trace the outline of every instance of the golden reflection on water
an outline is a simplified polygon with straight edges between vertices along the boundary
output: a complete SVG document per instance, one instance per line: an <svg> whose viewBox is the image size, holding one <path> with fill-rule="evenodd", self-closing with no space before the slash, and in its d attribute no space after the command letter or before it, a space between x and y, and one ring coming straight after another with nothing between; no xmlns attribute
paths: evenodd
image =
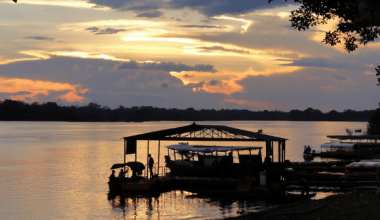
<svg viewBox="0 0 380 220"><path fill-rule="evenodd" d="M253 211L257 211L260 207L257 201L253 202L241 201L206 199L196 197L193 193L184 191L173 191L169 192L166 192L159 195L146 194L140 195L124 193L120 195L108 195L108 199L111 206L116 212L121 212L124 218L128 219L142 217L140 216L145 216L149 219L218 219L230 216L235 216L238 212Z"/></svg>
<svg viewBox="0 0 380 220"><path fill-rule="evenodd" d="M108 189L107 181L110 174L110 168L114 163L123 163L123 141L119 138L137 134L188 125L193 122L102 123L33 122L0 122L0 215L2 219L50 219L54 218L73 219L96 219L103 218L112 219L129 218L158 219L191 218L205 219L221 218L229 216L237 216L240 211L255 211L259 205L255 203L248 203L233 201L222 201L203 198L197 198L189 197L189 193L178 191L165 193L158 197L121 199L117 197L108 201L107 197ZM365 129L365 122L291 122L281 121L275 122L265 121L253 122L242 121L238 122L202 122L198 124L207 124L224 125L254 131L262 128L264 133L290 139L286 143L287 150L285 155L292 161L302 161L303 145L309 145L314 149L318 149L320 144L328 141L325 135L338 134L344 134L345 128L356 129ZM147 141L138 141L138 160L146 164ZM158 141L151 141L149 146L150 152L158 164ZM168 153L164 146L177 142L161 142L160 166L164 166L164 156ZM252 144L244 142L220 143L208 142L206 144L225 145L252 146ZM127 160L134 160L134 156L128 155ZM190 144L205 144L198 142L193 142Z"/></svg>

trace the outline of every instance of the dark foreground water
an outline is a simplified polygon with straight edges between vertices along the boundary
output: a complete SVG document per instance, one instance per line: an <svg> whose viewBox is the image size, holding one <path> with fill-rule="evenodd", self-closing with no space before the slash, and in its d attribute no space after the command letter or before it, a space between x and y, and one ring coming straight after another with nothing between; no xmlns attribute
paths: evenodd
<svg viewBox="0 0 380 220"><path fill-rule="evenodd" d="M154 195L127 196L109 196L107 183L111 165L123 162L123 141L119 138L127 136L158 130L187 125L193 122L157 122L135 123L77 123L55 122L0 122L0 219L143 219L218 219L226 217L238 216L241 211L250 212L262 209L264 205L259 201L240 202L227 200L215 200L211 198L198 198L186 191L175 191L164 193L158 196ZM285 121L267 122L202 122L198 124L219 124L254 131L263 129L264 133L290 139L286 142L287 150L287 159L294 161L302 161L303 145L309 145L314 149L319 150L319 145L328 141L326 135L344 134L346 128L366 130L366 123L360 122L289 122ZM146 142L138 142L138 160L146 162ZM150 142L150 153L157 159L157 142ZM246 145L251 146L252 144L234 142L229 145ZM174 143L172 142L161 142L161 147ZM161 152L161 164L164 160L164 154ZM134 160L134 156L129 156L128 160ZM222 143L213 143L217 145Z"/></svg>

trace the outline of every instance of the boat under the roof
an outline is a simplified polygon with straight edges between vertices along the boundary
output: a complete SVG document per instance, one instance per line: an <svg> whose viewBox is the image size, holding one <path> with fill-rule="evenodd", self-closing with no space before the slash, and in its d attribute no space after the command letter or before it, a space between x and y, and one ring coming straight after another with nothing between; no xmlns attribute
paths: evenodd
<svg viewBox="0 0 380 220"><path fill-rule="evenodd" d="M185 143L179 143L181 144L165 146L168 150L168 154L165 158L166 165L170 170L169 175L183 177L197 177L230 178L238 178L242 170L249 168L248 170L257 176L262 169L263 164L261 152L262 147L250 146L221 146L199 145L189 145ZM252 151L257 151L253 155ZM234 153L237 154L234 159ZM172 150L172 154L170 154L170 150ZM258 175L255 179L259 179ZM233 161L239 161L236 163Z"/></svg>
<svg viewBox="0 0 380 220"><path fill-rule="evenodd" d="M178 143L180 144L166 146L168 149L181 151L198 152L206 153L221 152L235 151L250 150L248 151L255 150L260 150L260 153L262 148L263 147L243 146L226 146L206 145L189 145L186 143Z"/></svg>

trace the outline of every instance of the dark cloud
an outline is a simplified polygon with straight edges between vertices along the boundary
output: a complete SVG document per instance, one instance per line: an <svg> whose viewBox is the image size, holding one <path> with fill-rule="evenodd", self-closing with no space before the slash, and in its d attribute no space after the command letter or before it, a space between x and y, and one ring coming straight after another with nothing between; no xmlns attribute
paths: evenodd
<svg viewBox="0 0 380 220"><path fill-rule="evenodd" d="M279 59L276 61L292 61L292 63L286 64L279 64L282 66L293 66L310 67L323 68L344 69L348 68L361 69L366 66L362 64L356 62L350 61L352 62L344 62L330 59L320 58L303 58L305 59L295 60L291 60Z"/></svg>
<svg viewBox="0 0 380 220"><path fill-rule="evenodd" d="M206 0L208 1L200 0L171 0L168 5L172 8L179 9L188 8L199 11L203 14L210 16L226 14L242 14L256 10L263 9L275 8L276 7L283 6L291 4L295 4L295 3L280 1L276 1L269 4L267 1L240 0Z"/></svg>
<svg viewBox="0 0 380 220"><path fill-rule="evenodd" d="M348 80L348 77L342 74L331 74L330 76L335 79L339 81L343 81Z"/></svg>
<svg viewBox="0 0 380 220"><path fill-rule="evenodd" d="M198 108L214 108L219 105L220 100L224 97L224 94L212 94L199 90L195 96L192 87L185 87L182 81L178 78L165 71L159 71L139 69L135 69L119 71L114 71L114 66L121 63L115 61L98 59L89 59L62 57L53 56L51 59L21 62L17 62L4 65L0 65L0 77L15 78L23 78L33 80L39 80L63 83L68 83L72 85L81 85L83 89L88 89L88 91L80 95L88 100L81 103L70 103L56 97L68 91L50 91L49 94L38 94L37 97L43 101L53 101L63 105L85 105L95 100L99 104L114 108L120 105L128 107L135 106L152 106L165 108L172 107L185 109L189 107ZM102 66L104 71L87 71L85 66L91 66L95 69ZM4 99L10 96L4 93L0 98Z"/></svg>
<svg viewBox="0 0 380 220"><path fill-rule="evenodd" d="M136 2L136 0L88 0L89 3L91 3L95 4L99 6L103 6L110 7L116 9L120 9L128 5L132 2Z"/></svg>
<svg viewBox="0 0 380 220"><path fill-rule="evenodd" d="M96 33L95 35L99 35L114 34L118 34L116 33L126 31L125 29L121 29L107 28L108 29L103 29Z"/></svg>
<svg viewBox="0 0 380 220"><path fill-rule="evenodd" d="M189 83L183 87L190 88L202 88L205 84L205 82L203 81L196 83Z"/></svg>
<svg viewBox="0 0 380 220"><path fill-rule="evenodd" d="M121 70L130 69L137 69L152 70L169 71L167 72L173 71L177 72L186 71L190 71L211 72L217 72L212 65L198 64L194 66L191 66L180 63L177 64L173 62L150 63L139 63L135 61L131 61L129 62L125 62L120 65L119 65L117 69Z"/></svg>
<svg viewBox="0 0 380 220"><path fill-rule="evenodd" d="M56 38L52 38L40 36L29 36L24 38L27 39L40 40L49 41L54 41L55 39Z"/></svg>
<svg viewBox="0 0 380 220"><path fill-rule="evenodd" d="M143 3L145 2L139 1L139 3L140 5L128 7L123 10L129 10L139 12L150 11L157 10L161 8L159 3L161 1L155 0L157 1L150 1ZM154 3L156 4L151 4Z"/></svg>
<svg viewBox="0 0 380 220"><path fill-rule="evenodd" d="M206 84L211 86L222 85L223 83L223 82L219 80L211 80Z"/></svg>
<svg viewBox="0 0 380 220"><path fill-rule="evenodd" d="M0 92L0 96L4 96L4 95L8 96L13 95L26 95L31 94L31 92L25 91L18 91L20 92L12 93L8 93Z"/></svg>
<svg viewBox="0 0 380 220"><path fill-rule="evenodd" d="M250 54L250 52L246 50L242 50L230 49L225 48L222 46L215 46L211 47L195 47L196 49L200 49L200 51L198 52L209 53L215 51L219 51L232 52L242 54Z"/></svg>
<svg viewBox="0 0 380 220"><path fill-rule="evenodd" d="M101 6L105 6L110 7L114 9L126 10L139 11L144 11L162 9L182 9L187 8L198 11L203 14L209 16L221 15L226 14L242 14L256 10L274 8L288 5L297 3L289 1L288 2L282 1L277 1L269 3L264 0L260 1L248 0L182 0L172 0L168 1L160 0L151 1L135 0L116 0L112 1L108 0L89 0L87 1Z"/></svg>
<svg viewBox="0 0 380 220"><path fill-rule="evenodd" d="M205 81L184 85L181 80L165 71L158 71L141 69L126 69L122 71L114 71L114 66L121 63L113 61L98 59L88 59L61 57L54 56L50 59L9 63L0 66L0 77L17 78L65 83L73 85L82 85L81 89L90 89L82 95L88 100L83 103L68 103L63 100L59 101L57 96L63 94L68 91L52 91L48 94L40 94L36 96L42 101L55 101L63 105L83 105L95 100L100 104L114 108L120 105L129 106L147 106L185 108L192 107L196 109L207 108L247 108L247 106L239 105L230 102L220 103L226 96L220 93L207 93L201 89L206 84L217 84L217 80ZM304 68L293 73L268 75L248 76L236 82L244 88L244 92L233 92L228 99L243 100L273 105L272 109L266 106L260 107L248 107L252 109L261 110L265 109L272 110L276 109L286 111L297 108L304 109L310 106L324 111L350 109L360 110L377 108L378 99L378 88L374 82L377 78L373 75L361 74L350 68L334 73L342 75L341 79L347 76L349 80L338 81L334 79L331 71L326 69ZM102 66L104 71L88 71L85 66L91 66L95 69ZM0 99L9 98L12 94L0 93ZM26 88L15 94L22 95L27 94ZM376 56L372 54L371 58L375 60ZM192 90L197 89L196 93Z"/></svg>
<svg viewBox="0 0 380 220"><path fill-rule="evenodd" d="M178 27L189 28L225 28L224 26L220 26L204 25L182 25Z"/></svg>
<svg viewBox="0 0 380 220"><path fill-rule="evenodd" d="M274 108L288 111L295 108L302 109L312 106L324 111L336 110L341 111L349 108L359 110L376 108L376 85L370 85L374 78L372 75L358 74L357 70L348 69L346 70L341 70L341 73L332 74L330 70L326 69L305 68L294 72L286 74L275 74L266 76L262 75L254 76L248 76L237 82L239 84L245 88L244 92L231 94L231 99L253 101L271 103Z"/></svg>
<svg viewBox="0 0 380 220"><path fill-rule="evenodd" d="M104 6L109 7L114 9L118 9L124 11L130 10L131 11L140 12L144 12L148 11L157 10L165 7L165 3L164 0L157 0L153 1L147 0L88 0L89 3L93 3L98 5L96 6Z"/></svg>
<svg viewBox="0 0 380 220"><path fill-rule="evenodd" d="M125 29L116 29L112 28L100 29L97 27L90 27L85 29L86 30L88 30L94 33L96 34L94 35L100 35L113 34L117 34L118 32L122 32L127 30Z"/></svg>
<svg viewBox="0 0 380 220"><path fill-rule="evenodd" d="M195 75L194 74L192 75L186 74L182 77L187 78L191 78Z"/></svg>
<svg viewBox="0 0 380 220"><path fill-rule="evenodd" d="M99 30L99 28L97 27L91 27L89 28L84 29L86 30L90 30L92 32L98 32Z"/></svg>
<svg viewBox="0 0 380 220"><path fill-rule="evenodd" d="M173 17L170 18L173 20L178 21L182 21L182 19Z"/></svg>
<svg viewBox="0 0 380 220"><path fill-rule="evenodd" d="M148 12L142 13L137 15L136 17L140 17L153 18L161 17L163 14L163 12L159 11L155 11L153 12Z"/></svg>

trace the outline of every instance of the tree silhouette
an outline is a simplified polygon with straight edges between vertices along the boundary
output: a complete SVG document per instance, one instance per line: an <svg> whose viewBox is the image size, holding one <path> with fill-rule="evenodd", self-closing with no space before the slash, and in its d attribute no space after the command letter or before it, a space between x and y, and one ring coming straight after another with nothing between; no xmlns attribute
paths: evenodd
<svg viewBox="0 0 380 220"><path fill-rule="evenodd" d="M336 30L326 32L323 42L332 46L334 46L339 43L344 43L346 51L351 52L358 48L358 43L364 45L376 39L380 34L380 1L376 0L293 0L301 5L300 8L291 12L291 19L290 19L292 27L299 30L305 30L320 24L327 24L329 20L340 19ZM274 0L268 0L269 3Z"/></svg>
<svg viewBox="0 0 380 220"><path fill-rule="evenodd" d="M127 108L122 105L114 109L94 103L90 103L84 106L60 106L56 103L52 102L43 103L39 102L34 102L30 104L21 101L9 100L0 101L0 121L57 121L110 122L133 121L137 122L146 121L217 121L244 120L272 120L307 121L368 121L375 111L373 110L367 111L360 111L346 110L343 112L332 111L324 113L317 109L309 108L303 111L299 110L291 110L290 112L274 111L265 110L256 112L247 110L225 109L218 110L212 109L205 109L197 110L190 108L184 110L172 108L173 109L158 108L150 106L144 106Z"/></svg>

